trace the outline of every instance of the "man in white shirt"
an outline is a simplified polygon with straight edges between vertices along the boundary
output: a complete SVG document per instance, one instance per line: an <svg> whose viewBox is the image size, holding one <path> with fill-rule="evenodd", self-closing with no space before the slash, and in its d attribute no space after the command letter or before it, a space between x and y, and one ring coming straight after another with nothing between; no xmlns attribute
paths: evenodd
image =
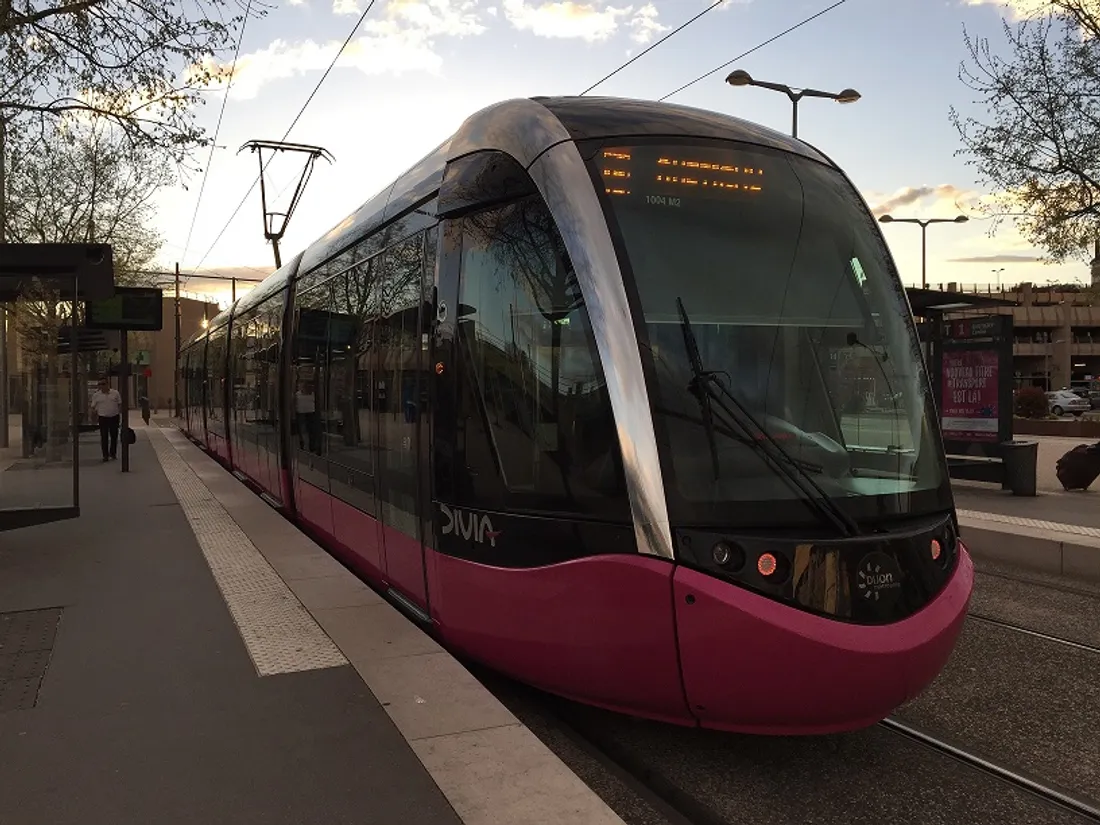
<svg viewBox="0 0 1100 825"><path fill-rule="evenodd" d="M98 383L98 388L91 398L91 407L98 418L102 452L104 462L116 459L119 433L121 408L121 397L117 390L111 388L107 379L101 379Z"/></svg>

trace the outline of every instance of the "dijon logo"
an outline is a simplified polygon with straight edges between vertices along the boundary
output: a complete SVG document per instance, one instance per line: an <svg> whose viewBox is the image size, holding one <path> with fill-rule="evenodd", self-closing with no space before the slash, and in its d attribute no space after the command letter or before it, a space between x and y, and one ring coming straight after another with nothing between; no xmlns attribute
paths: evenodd
<svg viewBox="0 0 1100 825"><path fill-rule="evenodd" d="M502 532L494 530L491 520L486 515L454 508L444 504L439 504L444 521L442 531L443 535L452 534L460 536L466 540L481 544L487 539L491 547L495 547L495 540Z"/></svg>
<svg viewBox="0 0 1100 825"><path fill-rule="evenodd" d="M901 571L894 559L882 552L873 552L864 557L859 563L857 571L857 589L863 599L872 602L891 601L897 596L901 586Z"/></svg>

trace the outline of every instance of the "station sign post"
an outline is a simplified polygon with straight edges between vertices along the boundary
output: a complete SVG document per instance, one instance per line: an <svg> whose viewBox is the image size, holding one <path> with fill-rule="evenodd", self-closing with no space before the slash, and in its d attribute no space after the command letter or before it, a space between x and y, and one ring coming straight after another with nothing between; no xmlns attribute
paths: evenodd
<svg viewBox="0 0 1100 825"><path fill-rule="evenodd" d="M163 293L161 289L134 287L116 287L114 296L100 300L86 301L85 306L85 327L92 329L120 331L120 393L122 403L120 437L122 451L121 472L129 472L129 383L131 368L128 346L128 331L160 331L163 327Z"/></svg>

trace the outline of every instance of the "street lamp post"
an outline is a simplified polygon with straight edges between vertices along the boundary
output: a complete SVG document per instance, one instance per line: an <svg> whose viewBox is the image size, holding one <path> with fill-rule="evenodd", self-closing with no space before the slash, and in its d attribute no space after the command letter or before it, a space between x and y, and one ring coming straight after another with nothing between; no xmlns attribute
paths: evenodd
<svg viewBox="0 0 1100 825"><path fill-rule="evenodd" d="M998 293L1002 293L1001 284L1001 280L1002 274L1005 270L1005 266L991 270L996 275L997 279L997 285Z"/></svg>
<svg viewBox="0 0 1100 825"><path fill-rule="evenodd" d="M927 289L926 256L926 232L928 225L936 223L953 223L960 224L967 223L969 219L964 215L960 215L953 219L937 218L924 219L912 218L895 218L887 213L879 218L880 223L892 223L896 222L917 224L921 227L922 237L922 279L921 283L922 289Z"/></svg>
<svg viewBox="0 0 1100 825"><path fill-rule="evenodd" d="M749 73L743 70L735 70L726 78L726 82L733 86L754 86L784 93L791 100L793 108L792 119L792 137L798 138L798 104L803 97L812 97L830 99L840 103L854 103L860 99L861 95L853 89L845 89L837 94L813 89L794 89L784 84L775 83L755 80Z"/></svg>

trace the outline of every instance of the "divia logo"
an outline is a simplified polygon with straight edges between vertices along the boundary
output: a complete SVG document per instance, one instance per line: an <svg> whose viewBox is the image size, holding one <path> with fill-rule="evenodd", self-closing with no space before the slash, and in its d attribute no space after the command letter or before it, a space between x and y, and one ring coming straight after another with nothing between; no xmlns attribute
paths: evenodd
<svg viewBox="0 0 1100 825"><path fill-rule="evenodd" d="M859 563L857 570L857 588L860 596L863 600L872 602L891 601L898 595L901 587L901 571L894 559L884 553L876 551L865 556Z"/></svg>
<svg viewBox="0 0 1100 825"><path fill-rule="evenodd" d="M481 544L488 540L491 547L495 547L495 539L500 536L502 531L494 530L491 520L486 515L454 508L444 504L439 504L443 520L442 533L458 535L466 540Z"/></svg>

